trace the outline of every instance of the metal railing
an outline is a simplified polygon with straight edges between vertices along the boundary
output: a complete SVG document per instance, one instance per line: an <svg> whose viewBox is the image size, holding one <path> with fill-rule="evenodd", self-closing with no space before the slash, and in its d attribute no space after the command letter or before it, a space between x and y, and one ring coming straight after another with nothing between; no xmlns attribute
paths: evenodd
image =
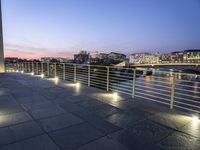
<svg viewBox="0 0 200 150"><path fill-rule="evenodd" d="M56 63L27 62L22 63L12 64L6 64L6 72L18 72L31 73L37 75L44 75L44 77L49 77L51 78L56 77L61 80L65 80L75 82L79 82L89 86L98 88L109 91L114 91L126 94L131 96L134 98L136 97L166 105L171 109L176 108L182 109L193 112L200 113L200 75L169 72L153 70L152 72L130 68L124 68L109 66L88 65L82 64Z"/></svg>

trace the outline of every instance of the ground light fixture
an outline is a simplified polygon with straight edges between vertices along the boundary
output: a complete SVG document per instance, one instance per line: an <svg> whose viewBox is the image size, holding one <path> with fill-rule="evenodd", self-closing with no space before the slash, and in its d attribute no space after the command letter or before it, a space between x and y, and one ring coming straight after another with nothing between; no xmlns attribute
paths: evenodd
<svg viewBox="0 0 200 150"><path fill-rule="evenodd" d="M58 83L59 79L60 78L56 77L54 79L55 83Z"/></svg>
<svg viewBox="0 0 200 150"><path fill-rule="evenodd" d="M24 72L25 71L21 71L22 75Z"/></svg>
<svg viewBox="0 0 200 150"><path fill-rule="evenodd" d="M80 87L80 83L78 82L75 84L78 89Z"/></svg>
<svg viewBox="0 0 200 150"><path fill-rule="evenodd" d="M117 100L118 96L118 94L119 93L115 92L113 94L113 99L116 100Z"/></svg>
<svg viewBox="0 0 200 150"><path fill-rule="evenodd" d="M44 74L41 74L41 78L44 78Z"/></svg>
<svg viewBox="0 0 200 150"><path fill-rule="evenodd" d="M199 118L199 116L197 115L193 115L192 117L192 121L195 122L196 122L200 121Z"/></svg>
<svg viewBox="0 0 200 150"><path fill-rule="evenodd" d="M34 72L31 72L32 77L34 74Z"/></svg>

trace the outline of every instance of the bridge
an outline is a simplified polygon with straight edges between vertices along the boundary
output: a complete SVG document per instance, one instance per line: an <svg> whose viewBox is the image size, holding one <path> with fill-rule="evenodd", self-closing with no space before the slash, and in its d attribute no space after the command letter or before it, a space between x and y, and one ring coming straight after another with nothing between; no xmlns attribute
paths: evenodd
<svg viewBox="0 0 200 150"><path fill-rule="evenodd" d="M200 65L200 63L165 63L161 64L163 63L159 63L157 64L133 64L130 66L135 67L155 67L170 66L186 66L199 67Z"/></svg>

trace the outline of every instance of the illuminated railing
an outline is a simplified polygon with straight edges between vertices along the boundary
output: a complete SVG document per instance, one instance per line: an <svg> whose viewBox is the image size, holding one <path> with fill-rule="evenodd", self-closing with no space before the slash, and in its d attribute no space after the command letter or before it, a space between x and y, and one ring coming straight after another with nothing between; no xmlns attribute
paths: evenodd
<svg viewBox="0 0 200 150"><path fill-rule="evenodd" d="M26 63L10 64L6 64L6 72L16 72L29 73L37 75L41 75L43 77L53 78L55 77L61 80L65 80L77 83L78 82L89 86L98 88L103 89L109 91L114 91L126 94L131 96L134 98L136 97L166 105L171 109L176 108L182 109L193 112L200 113L200 75L179 73L161 71L153 70L141 70L129 68L124 68L108 66L88 65L80 64L58 63L52 63L30 62L24 62Z"/></svg>

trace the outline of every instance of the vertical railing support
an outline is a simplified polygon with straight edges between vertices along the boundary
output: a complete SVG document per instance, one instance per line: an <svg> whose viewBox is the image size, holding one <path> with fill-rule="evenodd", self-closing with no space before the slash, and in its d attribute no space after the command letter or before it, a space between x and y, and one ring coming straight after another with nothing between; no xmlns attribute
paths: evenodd
<svg viewBox="0 0 200 150"><path fill-rule="evenodd" d="M171 94L170 105L170 109L173 109L174 102L175 88L175 82L176 82L175 78L175 74L173 73L172 81L171 90Z"/></svg>
<svg viewBox="0 0 200 150"><path fill-rule="evenodd" d="M88 65L88 86L90 86L90 65Z"/></svg>
<svg viewBox="0 0 200 150"><path fill-rule="evenodd" d="M66 78L65 73L65 63L63 63L63 80L67 79Z"/></svg>
<svg viewBox="0 0 200 150"><path fill-rule="evenodd" d="M135 92L136 80L136 69L133 69L133 76L132 89L132 98L136 97L135 96Z"/></svg>
<svg viewBox="0 0 200 150"><path fill-rule="evenodd" d="M49 67L50 63L47 63L47 75L49 78L50 74L50 65Z"/></svg>
<svg viewBox="0 0 200 150"><path fill-rule="evenodd" d="M41 74L44 74L43 62L41 62Z"/></svg>
<svg viewBox="0 0 200 150"><path fill-rule="evenodd" d="M74 83L76 83L77 77L77 71L76 64L74 64Z"/></svg>
<svg viewBox="0 0 200 150"><path fill-rule="evenodd" d="M38 62L36 62L36 74L39 75L39 71Z"/></svg>
<svg viewBox="0 0 200 150"><path fill-rule="evenodd" d="M32 72L31 71L31 62L28 62L28 73Z"/></svg>
<svg viewBox="0 0 200 150"><path fill-rule="evenodd" d="M54 71L54 76L57 77L57 64L55 62L54 66L55 64Z"/></svg>
<svg viewBox="0 0 200 150"><path fill-rule="evenodd" d="M107 91L109 91L109 72L110 68L109 67L105 67L107 68L107 89L106 87Z"/></svg>
<svg viewBox="0 0 200 150"><path fill-rule="evenodd" d="M32 71L30 72L34 73L34 62L32 62Z"/></svg>

